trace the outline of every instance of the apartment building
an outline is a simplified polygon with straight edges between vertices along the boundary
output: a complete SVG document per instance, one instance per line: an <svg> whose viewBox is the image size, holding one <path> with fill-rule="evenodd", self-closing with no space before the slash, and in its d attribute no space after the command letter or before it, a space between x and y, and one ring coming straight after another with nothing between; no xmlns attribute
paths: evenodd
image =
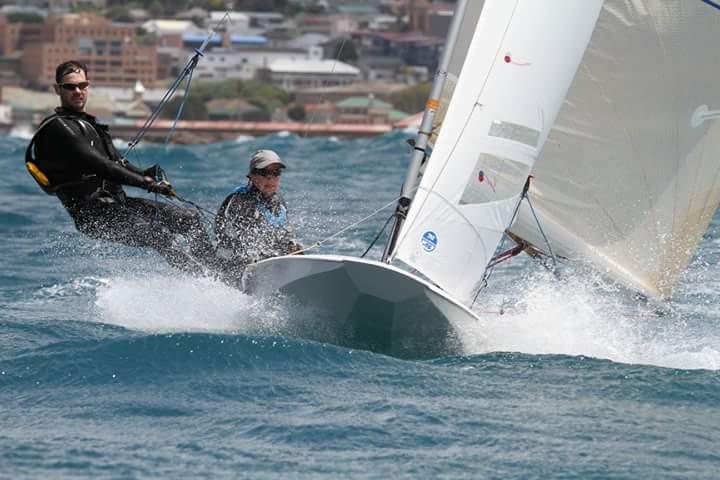
<svg viewBox="0 0 720 480"><path fill-rule="evenodd" d="M21 44L22 56L21 68L23 77L32 85L39 87L46 87L54 83L55 68L59 63L71 59L75 59L87 64L90 78L93 84L107 86L132 86L138 81L151 86L158 80L158 55L155 47L136 45L135 27L127 25L118 25L105 18L84 13L83 15L49 16L36 40ZM2 37L2 27L0 23L0 37Z"/></svg>
<svg viewBox="0 0 720 480"><path fill-rule="evenodd" d="M346 85L360 80L361 76L360 70L348 64L342 62L330 60L298 60L294 61L282 59L274 61L266 68L258 71L258 77L276 86L290 92L294 92L300 89Z"/></svg>
<svg viewBox="0 0 720 480"><path fill-rule="evenodd" d="M24 46L33 43L39 43L47 41L47 31L44 23L32 23L18 22L16 23L10 22L6 16L0 14L0 55L4 57L8 57L21 52Z"/></svg>

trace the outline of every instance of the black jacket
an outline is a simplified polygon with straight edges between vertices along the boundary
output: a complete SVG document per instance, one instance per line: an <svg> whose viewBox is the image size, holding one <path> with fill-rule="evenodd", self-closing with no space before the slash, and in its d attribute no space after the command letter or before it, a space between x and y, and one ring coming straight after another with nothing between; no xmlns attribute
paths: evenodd
<svg viewBox="0 0 720 480"><path fill-rule="evenodd" d="M58 108L55 115L47 119L35 135L29 149L34 147L33 156L36 164L49 179L51 185L64 204L85 200L101 192L122 201L125 197L122 185L141 187L145 186L142 170L124 161L113 145L106 125L98 123L95 117L86 113L80 113Z"/></svg>
<svg viewBox="0 0 720 480"><path fill-rule="evenodd" d="M287 222L287 209L284 201L278 192L270 198L266 198L253 185L237 189L224 200L216 215L215 225L219 248L225 251L225 256L229 256L232 262L240 264L248 264L270 257L289 254L294 251L293 233Z"/></svg>

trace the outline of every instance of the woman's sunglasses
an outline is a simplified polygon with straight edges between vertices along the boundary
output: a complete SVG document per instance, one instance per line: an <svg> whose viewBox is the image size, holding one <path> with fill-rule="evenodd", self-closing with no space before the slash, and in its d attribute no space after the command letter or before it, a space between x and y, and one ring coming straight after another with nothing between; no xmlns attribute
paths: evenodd
<svg viewBox="0 0 720 480"><path fill-rule="evenodd" d="M282 175L282 170L280 169L266 170L255 169L257 170L253 170L253 173L260 176L265 177L278 177Z"/></svg>
<svg viewBox="0 0 720 480"><path fill-rule="evenodd" d="M89 82L85 81L86 82L74 83L63 83L59 85L61 88L67 91L74 91L78 89L82 91L86 90L89 86Z"/></svg>

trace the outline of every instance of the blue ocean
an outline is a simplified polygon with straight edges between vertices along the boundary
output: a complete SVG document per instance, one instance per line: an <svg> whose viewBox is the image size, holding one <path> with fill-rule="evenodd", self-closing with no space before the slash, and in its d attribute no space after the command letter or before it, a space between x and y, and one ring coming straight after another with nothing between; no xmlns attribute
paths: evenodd
<svg viewBox="0 0 720 480"><path fill-rule="evenodd" d="M293 309L281 301L252 298L209 277L194 277L175 271L154 253L91 240L77 233L57 200L43 194L24 170L23 158L28 139L1 137L0 142L0 261L0 479L62 478L260 478L715 479L720 478L720 218L716 215L670 306L643 302L599 277L578 271L556 279L523 255L497 269L474 308L482 319L471 330L459 332L465 351L424 358L400 358L323 343L308 312ZM141 145L131 160L143 166L160 162L181 195L201 205L208 220L228 192L244 182L248 159L257 148L275 148L289 164L281 184L298 237L307 245L327 239L315 252L362 255L392 212L384 208L398 195L409 154L405 132L372 139L348 140L281 135L193 146ZM367 256L380 257L382 241Z"/></svg>

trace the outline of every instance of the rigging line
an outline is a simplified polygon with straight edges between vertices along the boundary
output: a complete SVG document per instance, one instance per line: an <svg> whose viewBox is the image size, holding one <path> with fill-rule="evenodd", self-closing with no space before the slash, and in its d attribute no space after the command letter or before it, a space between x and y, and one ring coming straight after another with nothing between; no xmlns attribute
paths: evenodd
<svg viewBox="0 0 720 480"><path fill-rule="evenodd" d="M186 199L175 194L172 198L173 198L179 201L179 202L187 204L195 208L199 211L205 214L210 215L214 217L216 214L216 212L210 210L203 207L192 201Z"/></svg>
<svg viewBox="0 0 720 480"><path fill-rule="evenodd" d="M704 3L719 10L720 10L720 3L718 3L712 0L700 0Z"/></svg>
<svg viewBox="0 0 720 480"><path fill-rule="evenodd" d="M374 246L384 232L390 222L394 217L394 215L391 215L386 221L382 228L380 230L377 235L365 251L360 257L360 258L364 258Z"/></svg>
<svg viewBox="0 0 720 480"><path fill-rule="evenodd" d="M200 57L204 55L204 51L212 38L216 35L216 31L230 19L228 10L217 24L211 28L207 37L198 49L195 49L195 53L188 61L186 65L162 98L159 104L146 120L144 124L130 143L123 156L127 158L134 149L144 137L146 132L159 116L162 110L170 100L184 79L189 75L191 75L198 62Z"/></svg>
<svg viewBox="0 0 720 480"><path fill-rule="evenodd" d="M557 260L548 238L545 233L543 229L540 221L530 200L529 196L526 196L526 199L530 208L539 230L546 244L551 257L553 262L553 269L557 268Z"/></svg>
<svg viewBox="0 0 720 480"><path fill-rule="evenodd" d="M488 285L490 279L496 267L499 263L492 263L492 257L488 265L487 265L483 274L480 286L477 291L470 306L471 309L476 302L479 295ZM507 228L513 224L518 214L522 202L526 197L527 193L525 189L524 189L517 203L512 216L509 222L509 226ZM507 236L504 232L496 249L497 250L503 251Z"/></svg>
<svg viewBox="0 0 720 480"><path fill-rule="evenodd" d="M326 242L355 227L368 220L381 212L386 209L396 204L399 199L399 196L390 202L382 206L367 216L345 227L331 235L325 238L314 243L307 247L297 251L295 254L303 253L312 249L316 248L320 246Z"/></svg>
<svg viewBox="0 0 720 480"><path fill-rule="evenodd" d="M193 75L194 69L192 69L189 74L185 90L176 115L170 130L169 130L165 140L164 146L166 149L176 129L177 124L181 117L183 112L186 101L187 100Z"/></svg>

